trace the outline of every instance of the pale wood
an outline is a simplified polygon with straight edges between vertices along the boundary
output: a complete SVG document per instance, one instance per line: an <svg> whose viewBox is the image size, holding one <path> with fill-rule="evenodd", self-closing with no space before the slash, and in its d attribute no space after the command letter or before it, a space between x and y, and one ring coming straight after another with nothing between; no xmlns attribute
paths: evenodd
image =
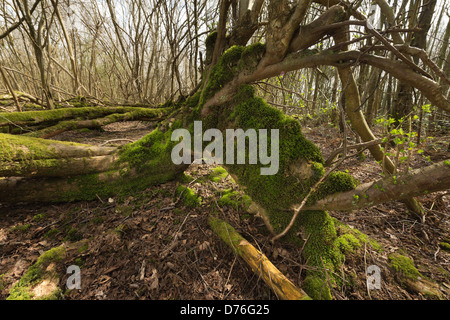
<svg viewBox="0 0 450 320"><path fill-rule="evenodd" d="M311 299L303 290L298 288L277 269L262 252L259 251L244 238L230 225L226 222L215 217L210 217L209 223L213 231L237 254L249 265L253 272L262 278L265 282L275 293L279 299L286 300L300 300Z"/></svg>

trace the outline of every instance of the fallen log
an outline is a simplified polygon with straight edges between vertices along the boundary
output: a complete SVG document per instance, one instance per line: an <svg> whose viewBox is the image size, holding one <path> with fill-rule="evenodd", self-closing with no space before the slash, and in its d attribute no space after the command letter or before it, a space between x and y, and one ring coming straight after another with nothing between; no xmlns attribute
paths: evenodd
<svg viewBox="0 0 450 320"><path fill-rule="evenodd" d="M63 108L51 110L4 113L0 113L0 127L8 126L12 124L19 126L28 126L26 127L41 125L47 127L65 120L76 119L85 119L83 120L103 118L110 115L132 113L135 119L142 117L147 119L152 118L159 118L170 112L170 108L154 108L116 107L81 107L79 108Z"/></svg>
<svg viewBox="0 0 450 320"><path fill-rule="evenodd" d="M157 121L161 120L162 112L160 114L153 109L149 109L147 110L137 110L121 114L119 113L109 115L103 118L90 119L84 120L72 120L62 121L53 126L25 134L23 135L26 136L48 139L67 131L82 129L97 129L112 123L126 121L140 120L141 121Z"/></svg>
<svg viewBox="0 0 450 320"><path fill-rule="evenodd" d="M320 210L349 211L374 206L381 203L418 196L450 188L450 160L445 160L426 167L413 170L408 175L394 176L389 176L379 180L362 184L353 190L345 192L336 193L319 200L314 204L308 205L302 210Z"/></svg>
<svg viewBox="0 0 450 320"><path fill-rule="evenodd" d="M286 300L307 300L311 299L303 290L298 288L289 280L271 263L267 257L253 246L234 229L231 225L220 219L211 216L209 219L209 224L213 231L237 254L249 265L253 272L262 278L265 282L275 293L279 299Z"/></svg>

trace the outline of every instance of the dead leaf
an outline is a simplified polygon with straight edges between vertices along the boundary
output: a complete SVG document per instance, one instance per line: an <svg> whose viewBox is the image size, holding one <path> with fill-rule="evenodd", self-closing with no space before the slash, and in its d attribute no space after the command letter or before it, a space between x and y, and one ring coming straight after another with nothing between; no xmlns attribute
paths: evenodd
<svg viewBox="0 0 450 320"><path fill-rule="evenodd" d="M157 269L153 269L152 272L152 274L149 280L150 284L150 290L157 290L159 287L159 282Z"/></svg>
<svg viewBox="0 0 450 320"><path fill-rule="evenodd" d="M199 246L199 250L200 250L202 251L207 249L210 245L211 244L207 241L205 241Z"/></svg>
<svg viewBox="0 0 450 320"><path fill-rule="evenodd" d="M239 244L239 246L244 246L251 245L248 241L244 239L245 240L242 240Z"/></svg>

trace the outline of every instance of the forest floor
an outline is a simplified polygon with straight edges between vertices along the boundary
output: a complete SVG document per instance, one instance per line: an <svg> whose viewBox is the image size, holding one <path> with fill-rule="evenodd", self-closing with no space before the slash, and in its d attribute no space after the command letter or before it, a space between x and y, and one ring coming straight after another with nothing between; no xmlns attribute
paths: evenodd
<svg viewBox="0 0 450 320"><path fill-rule="evenodd" d="M10 288L38 258L44 252L63 243L89 239L89 246L84 250L67 256L58 268L61 274L60 285L65 289L67 267L75 264L81 266L81 290L73 290L65 292L64 299L176 299L240 299L245 300L278 299L262 280L213 233L207 223L209 213L213 211L236 228L247 240L260 250L295 284L301 287L306 266L301 257L301 248L280 241L272 243L261 219L246 213L241 207L220 206L218 201L226 188L242 192L229 176L211 179L212 166L192 165L187 173L195 179L182 185L189 186L202 200L201 205L193 208L185 205L175 193L180 182L174 181L150 188L132 196L71 203L43 205L20 204L12 206L0 205L0 299L6 299ZM383 248L382 253L367 246L348 256L340 275L344 280L342 285L333 289L332 293L335 299L366 300L409 300L426 299L422 295L408 290L398 283L389 265L388 257L391 253L399 252L412 258L416 267L426 277L438 283L444 299L450 299L450 253L440 248L440 242L450 238L450 195L445 191L420 197L427 212L425 223L421 223L410 214L401 202L393 202L349 213L329 212L332 216L376 240ZM98 145L106 143L118 145L128 143L125 139L136 140L151 130L146 124L138 122L126 122L107 126L103 132L84 130L69 132L54 138ZM314 128L303 127L305 135L322 149L325 158L341 144L339 130L326 125ZM362 183L381 177L379 166L369 155L364 160L354 157L347 160L339 170L346 170ZM424 153L433 162L448 158L447 146L438 141L450 141L448 136L430 141L423 145ZM381 289L368 291L366 283L366 270L369 265L377 265L381 270ZM416 156L411 166L418 167L428 164L424 156Z"/></svg>

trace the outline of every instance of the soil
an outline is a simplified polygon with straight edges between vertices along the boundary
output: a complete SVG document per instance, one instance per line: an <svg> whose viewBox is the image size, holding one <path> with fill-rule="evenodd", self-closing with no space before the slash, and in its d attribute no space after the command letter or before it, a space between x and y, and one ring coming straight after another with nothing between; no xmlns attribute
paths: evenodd
<svg viewBox="0 0 450 320"><path fill-rule="evenodd" d="M38 258L42 253L63 243L89 239L88 249L68 256L59 267L61 276L60 285L65 289L67 267L75 264L81 266L81 290L65 291L64 300L96 300L113 299L128 300L143 299L207 300L211 299L244 300L274 300L278 299L263 281L212 232L207 223L209 212L214 211L236 228L247 240L260 250L295 284L301 288L307 266L301 256L301 249L282 241L272 243L262 221L239 208L220 207L217 202L222 190L231 188L242 192L229 176L217 183L208 179L212 166L194 165L186 172L195 179L188 184L202 199L202 205L195 208L186 207L175 191L180 182L174 181L153 187L128 197L114 197L92 201L58 204L19 204L12 206L0 205L0 299L6 299L10 288ZM419 300L428 298L401 286L388 264L388 255L399 252L412 258L416 267L423 275L439 284L443 299L450 298L450 253L440 248L439 243L450 237L450 197L447 191L419 197L427 212L425 222L420 221L410 213L400 201L351 212L329 212L332 216L376 240L384 248L381 253L368 246L349 256L341 271L343 285L333 288L333 298L339 300ZM127 122L108 126L102 131L86 130L67 132L52 139L76 141L96 145L122 145L138 139L151 130L151 125L139 122ZM365 159L353 157L345 161L340 170L346 170L361 182L380 178L380 167L366 151ZM321 148L325 158L342 143L338 129L324 125L316 128L304 128L304 134ZM447 136L424 143L424 154L413 157L412 168L448 158L447 146L438 141L450 141ZM371 264L381 268L381 288L368 291L366 270Z"/></svg>

